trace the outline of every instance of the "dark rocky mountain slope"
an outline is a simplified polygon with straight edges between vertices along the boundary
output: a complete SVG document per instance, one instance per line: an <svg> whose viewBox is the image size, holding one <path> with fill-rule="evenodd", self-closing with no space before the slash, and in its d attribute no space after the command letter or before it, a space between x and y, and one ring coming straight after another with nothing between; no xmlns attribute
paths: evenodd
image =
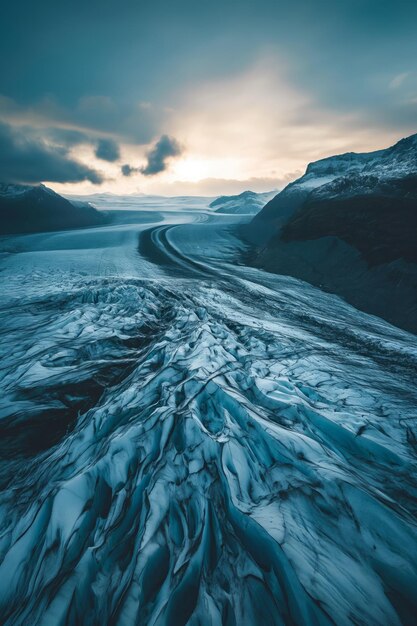
<svg viewBox="0 0 417 626"><path fill-rule="evenodd" d="M78 228L103 224L107 221L106 216L87 203L73 203L43 185L36 186L0 184L0 234L7 234L30 233Z"/></svg>
<svg viewBox="0 0 417 626"><path fill-rule="evenodd" d="M350 153L321 160L309 165L304 176L289 185L266 205L245 231L254 246L251 257L254 264L273 272L296 276L342 296L359 308L378 315L406 329L417 332L417 135L413 135L384 150L363 154Z"/></svg>

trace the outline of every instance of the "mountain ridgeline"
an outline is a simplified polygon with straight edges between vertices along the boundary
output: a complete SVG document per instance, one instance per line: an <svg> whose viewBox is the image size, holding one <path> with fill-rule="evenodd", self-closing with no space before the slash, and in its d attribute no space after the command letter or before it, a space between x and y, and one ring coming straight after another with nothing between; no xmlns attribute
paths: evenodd
<svg viewBox="0 0 417 626"><path fill-rule="evenodd" d="M254 244L251 259L252 263L269 271L292 275L340 295L359 308L378 315L397 325L417 333L417 135L413 135L384 150L361 154L349 153L320 160L308 165L305 174L277 195L255 216L246 232L246 237Z"/></svg>
<svg viewBox="0 0 417 626"><path fill-rule="evenodd" d="M221 196L215 199L208 207L215 209L216 213L240 215L248 214L253 215L259 212L265 204L267 202L275 195L275 192L271 192L257 193L249 190L241 193L241 194L229 196Z"/></svg>
<svg viewBox="0 0 417 626"><path fill-rule="evenodd" d="M72 203L42 184L38 186L7 184L0 184L0 231L1 235L72 229L104 224L107 220L106 216L87 203L76 202Z"/></svg>

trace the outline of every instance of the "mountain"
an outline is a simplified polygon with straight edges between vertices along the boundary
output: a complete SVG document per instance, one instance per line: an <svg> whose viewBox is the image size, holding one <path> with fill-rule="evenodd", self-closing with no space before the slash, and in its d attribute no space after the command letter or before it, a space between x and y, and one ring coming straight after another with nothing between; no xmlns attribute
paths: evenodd
<svg viewBox="0 0 417 626"><path fill-rule="evenodd" d="M307 200L321 199L339 196L350 197L364 193L368 195L378 190L378 185L383 184L386 191L388 185L392 183L395 188L395 182L417 174L417 134L400 141L391 148L368 153L350 153L329 157L309 164L303 176L287 186L284 190L267 203L263 210L255 218L259 226L264 222L273 223L278 228L284 224Z"/></svg>
<svg viewBox="0 0 417 626"><path fill-rule="evenodd" d="M274 196L276 192L257 193L247 190L238 195L228 196L223 196L219 197L212 202L208 207L216 209L215 213L234 214L255 214L259 212L265 204L269 200Z"/></svg>
<svg viewBox="0 0 417 626"><path fill-rule="evenodd" d="M384 150L361 154L349 153L331 157L309 164L304 175L275 196L252 221L247 234L254 246L252 253L253 263L270 271L296 276L342 296L359 308L381 316L402 327L417 333L417 135L413 135Z"/></svg>
<svg viewBox="0 0 417 626"><path fill-rule="evenodd" d="M38 186L20 185L0 183L0 235L60 230L99 225L107 221L106 216L98 211L89 203L81 202L71 202L61 196L42 184Z"/></svg>

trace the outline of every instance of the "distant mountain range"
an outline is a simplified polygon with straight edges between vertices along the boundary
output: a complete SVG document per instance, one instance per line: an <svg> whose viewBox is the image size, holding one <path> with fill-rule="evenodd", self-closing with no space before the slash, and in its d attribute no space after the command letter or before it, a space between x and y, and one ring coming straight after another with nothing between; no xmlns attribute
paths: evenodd
<svg viewBox="0 0 417 626"><path fill-rule="evenodd" d="M37 186L20 185L0 183L0 235L8 234L29 233L87 227L106 223L107 219L105 215L97 210L87 202L69 201L42 184Z"/></svg>
<svg viewBox="0 0 417 626"><path fill-rule="evenodd" d="M361 154L349 153L324 159L308 165L306 173L273 198L253 219L246 233L254 245L252 263L270 271L293 275L341 295L358 307L381 316L396 324L417 333L417 135L413 135L384 150Z"/></svg>
<svg viewBox="0 0 417 626"><path fill-rule="evenodd" d="M276 191L261 193L257 193L247 190L238 195L228 196L221 196L214 200L209 206L211 208L215 208L217 213L232 214L238 215L243 214L255 214L259 212L265 204L267 202L276 194Z"/></svg>

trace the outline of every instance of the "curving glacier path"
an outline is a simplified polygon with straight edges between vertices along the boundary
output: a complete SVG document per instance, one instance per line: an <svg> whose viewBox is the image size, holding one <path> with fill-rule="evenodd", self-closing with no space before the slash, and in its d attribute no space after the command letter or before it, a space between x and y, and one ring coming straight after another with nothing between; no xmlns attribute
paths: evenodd
<svg viewBox="0 0 417 626"><path fill-rule="evenodd" d="M239 244L229 228L236 220L178 202L154 212L139 210L105 228L2 239L0 269L1 394L0 447L0 623L10 626L161 626L384 625L415 624L417 611L416 337L355 310L338 298L291 278L267 274L236 263Z"/></svg>

